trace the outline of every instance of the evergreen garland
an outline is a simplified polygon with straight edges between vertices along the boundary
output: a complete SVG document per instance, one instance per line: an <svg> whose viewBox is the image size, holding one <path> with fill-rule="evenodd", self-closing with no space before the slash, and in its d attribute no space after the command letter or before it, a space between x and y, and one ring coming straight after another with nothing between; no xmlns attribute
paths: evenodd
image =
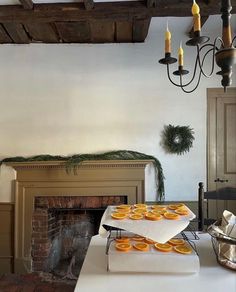
<svg viewBox="0 0 236 292"><path fill-rule="evenodd" d="M0 164L7 162L22 162L45 161L65 161L66 171L69 173L72 169L76 175L76 171L80 163L84 161L95 160L140 160L138 159L153 160L154 165L156 177L157 191L157 200L164 200L165 193L164 192L164 177L162 168L161 164L158 159L153 156L138 152L134 151L126 150L117 150L119 151L114 151L97 154L78 154L71 156L63 156L43 155L39 155L27 158L23 157L12 157L3 159Z"/></svg>
<svg viewBox="0 0 236 292"><path fill-rule="evenodd" d="M193 144L194 136L193 137L194 131L188 126L177 126L169 125L164 127L163 134L163 145L166 150L170 153L173 153L179 155L184 154L184 153L189 151Z"/></svg>

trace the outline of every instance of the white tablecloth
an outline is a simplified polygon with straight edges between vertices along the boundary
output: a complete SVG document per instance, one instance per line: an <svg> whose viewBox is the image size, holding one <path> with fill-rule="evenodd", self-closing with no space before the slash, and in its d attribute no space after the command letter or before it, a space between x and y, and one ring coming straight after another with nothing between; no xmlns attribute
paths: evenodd
<svg viewBox="0 0 236 292"><path fill-rule="evenodd" d="M210 237L208 234L199 234L200 240L196 241L197 246L200 259L200 272L196 274L185 275L177 274L136 273L112 273L107 271L107 259L105 253L106 240L97 235L93 237L88 250L76 287L74 292L118 292L122 291L133 292L159 291L168 292L236 292L236 272L232 271L220 266L217 262L212 247Z"/></svg>

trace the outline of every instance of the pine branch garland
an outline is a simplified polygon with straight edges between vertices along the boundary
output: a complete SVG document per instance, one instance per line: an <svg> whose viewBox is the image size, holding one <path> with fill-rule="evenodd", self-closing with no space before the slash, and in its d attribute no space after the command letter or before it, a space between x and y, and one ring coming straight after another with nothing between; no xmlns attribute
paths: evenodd
<svg viewBox="0 0 236 292"><path fill-rule="evenodd" d="M136 151L126 150L117 150L119 151L114 151L97 154L78 154L71 156L63 156L43 155L39 155L26 158L24 157L12 157L3 159L0 164L7 162L22 162L45 161L65 161L66 170L68 173L72 171L72 169L75 175L80 163L84 161L99 160L137 160L141 159L148 160L153 160L155 170L157 189L157 200L163 201L165 196L164 187L164 179L163 170L161 164L159 160L153 156L142 153Z"/></svg>

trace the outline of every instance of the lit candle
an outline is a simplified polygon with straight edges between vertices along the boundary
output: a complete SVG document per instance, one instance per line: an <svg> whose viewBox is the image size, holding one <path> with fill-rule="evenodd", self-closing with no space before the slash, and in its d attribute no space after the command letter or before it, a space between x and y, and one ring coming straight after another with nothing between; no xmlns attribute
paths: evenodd
<svg viewBox="0 0 236 292"><path fill-rule="evenodd" d="M179 66L183 66L183 58L184 52L182 47L182 43L181 41L180 46L178 52L178 58Z"/></svg>
<svg viewBox="0 0 236 292"><path fill-rule="evenodd" d="M194 22L194 32L197 31L201 31L201 24L200 9L198 5L195 1L196 0L193 0L192 11L193 18Z"/></svg>
<svg viewBox="0 0 236 292"><path fill-rule="evenodd" d="M167 21L167 26L165 34L165 53L171 53L171 34L168 28L168 23Z"/></svg>

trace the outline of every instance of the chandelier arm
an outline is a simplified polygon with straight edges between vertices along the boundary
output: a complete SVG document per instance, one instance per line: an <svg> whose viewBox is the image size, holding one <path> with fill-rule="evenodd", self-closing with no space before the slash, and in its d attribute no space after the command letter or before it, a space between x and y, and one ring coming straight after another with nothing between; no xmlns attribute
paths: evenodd
<svg viewBox="0 0 236 292"><path fill-rule="evenodd" d="M167 66L167 73L169 81L174 85L178 87L182 87L180 88L186 87L191 84L195 77L196 73L197 65L198 61L196 58L194 69L193 75L191 79L188 83L184 84L178 84L173 81L170 76L169 65L168 63Z"/></svg>
<svg viewBox="0 0 236 292"><path fill-rule="evenodd" d="M232 41L231 45L233 48L234 41L236 41L236 35L235 35Z"/></svg>
<svg viewBox="0 0 236 292"><path fill-rule="evenodd" d="M180 82L182 91L186 93L191 93L196 90L196 89L199 85L201 79L202 73L202 72L200 69L197 83L195 86L192 90L187 90L183 87L185 86L182 86L182 75L180 75Z"/></svg>
<svg viewBox="0 0 236 292"><path fill-rule="evenodd" d="M212 48L208 50L203 57L202 61L201 61L199 56L199 67L201 71L201 72L206 78L210 78L212 76L214 69L215 65L214 58L215 54L215 50L216 49ZM212 50L213 52L212 57L212 61L211 72L208 74L206 74L203 70L204 63L205 59L207 56Z"/></svg>
<svg viewBox="0 0 236 292"><path fill-rule="evenodd" d="M182 86L178 84L173 81L170 76L169 65L168 63L167 65L167 73L169 81L174 85L178 87L180 87Z"/></svg>
<svg viewBox="0 0 236 292"><path fill-rule="evenodd" d="M199 67L201 71L201 72L206 78L210 78L212 75L214 71L215 65L214 59L216 51L217 49L218 51L217 45L216 47L216 42L219 41L223 47L223 42L221 38L219 37L215 38L215 39L213 44L207 44L203 45L200 49L198 45L197 48L199 60ZM205 59L207 56L212 50L212 63L211 70L209 74L206 74L203 69ZM200 59L200 54L201 50L209 46L211 47L204 55L202 61Z"/></svg>

